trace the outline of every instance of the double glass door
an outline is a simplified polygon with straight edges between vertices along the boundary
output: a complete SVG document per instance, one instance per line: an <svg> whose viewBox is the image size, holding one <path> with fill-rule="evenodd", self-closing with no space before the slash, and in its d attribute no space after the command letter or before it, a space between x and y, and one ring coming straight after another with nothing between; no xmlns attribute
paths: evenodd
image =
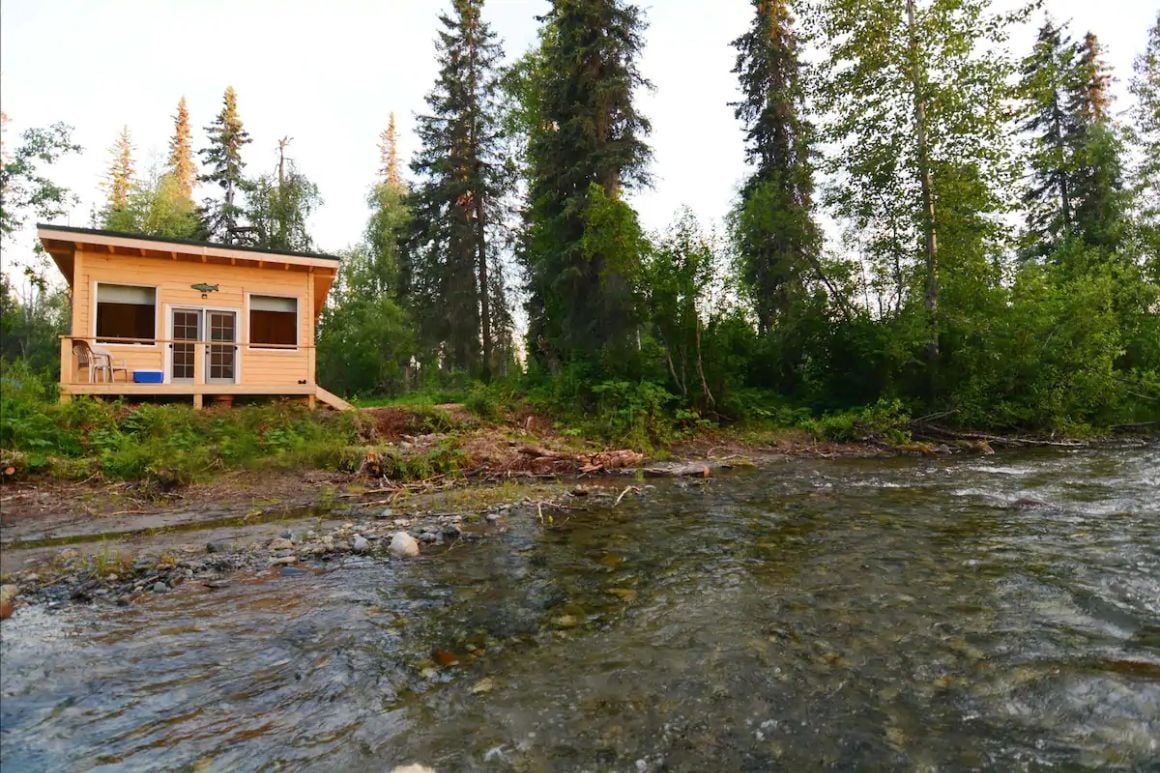
<svg viewBox="0 0 1160 773"><path fill-rule="evenodd" d="M171 313L171 383L194 383L196 370L197 342L205 342L205 382L211 384L231 384L236 382L237 364L237 313L232 311L194 309L173 309Z"/></svg>

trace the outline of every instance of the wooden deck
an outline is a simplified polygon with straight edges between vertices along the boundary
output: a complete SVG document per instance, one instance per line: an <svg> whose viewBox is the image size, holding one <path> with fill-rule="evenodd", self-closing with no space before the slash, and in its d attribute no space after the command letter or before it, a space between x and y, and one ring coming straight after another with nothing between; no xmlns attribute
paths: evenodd
<svg viewBox="0 0 1160 773"><path fill-rule="evenodd" d="M113 381L109 382L59 384L61 400L66 401L73 396L84 395L115 397L121 396L158 397L190 397L195 408L202 408L205 397L228 396L250 396L261 397L280 396L305 398L312 408L318 401L338 410L349 410L353 408L351 404L317 385L202 384L152 384Z"/></svg>

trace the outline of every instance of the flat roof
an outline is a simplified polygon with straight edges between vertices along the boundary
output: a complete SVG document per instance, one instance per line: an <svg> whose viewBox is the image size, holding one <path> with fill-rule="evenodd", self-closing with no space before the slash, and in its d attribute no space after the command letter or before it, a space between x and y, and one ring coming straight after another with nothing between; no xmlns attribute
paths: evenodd
<svg viewBox="0 0 1160 773"><path fill-rule="evenodd" d="M339 262L340 258L329 254L299 251L276 250L267 248L227 244L222 243L146 235L134 233L59 225L44 223L37 223L37 229L55 231L76 235L119 238L166 244L173 244L196 247L256 253L277 256L320 259Z"/></svg>

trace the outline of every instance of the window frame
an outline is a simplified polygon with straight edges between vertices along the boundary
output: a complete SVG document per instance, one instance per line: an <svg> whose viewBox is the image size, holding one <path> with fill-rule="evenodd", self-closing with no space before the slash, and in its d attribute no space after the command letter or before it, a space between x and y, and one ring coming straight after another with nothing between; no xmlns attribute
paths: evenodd
<svg viewBox="0 0 1160 773"><path fill-rule="evenodd" d="M265 292L251 292L247 291L245 295L246 350L274 353L296 353L300 351L301 345L301 312L302 298L297 295L288 295ZM295 305L294 344L275 344L257 343L253 342L252 320L251 316L254 311L252 301L253 297L287 300L293 301Z"/></svg>
<svg viewBox="0 0 1160 773"><path fill-rule="evenodd" d="M92 343L107 347L157 348L160 344L158 333L158 325L160 309L160 287L156 285L119 281L93 280L91 287L91 323ZM99 304L99 290L102 285L111 286L145 288L153 291L153 303L154 313L153 330L150 343L141 342L108 340L99 336L97 332ZM106 338L118 338L118 336L110 336Z"/></svg>

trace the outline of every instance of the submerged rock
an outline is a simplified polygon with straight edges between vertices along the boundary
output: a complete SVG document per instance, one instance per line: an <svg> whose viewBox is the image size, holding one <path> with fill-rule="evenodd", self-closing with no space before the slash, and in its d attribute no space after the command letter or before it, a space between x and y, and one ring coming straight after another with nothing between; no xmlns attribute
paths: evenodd
<svg viewBox="0 0 1160 773"><path fill-rule="evenodd" d="M412 536L405 532L401 531L393 533L389 549L392 554L401 557L411 557L419 555L420 551L419 544Z"/></svg>

